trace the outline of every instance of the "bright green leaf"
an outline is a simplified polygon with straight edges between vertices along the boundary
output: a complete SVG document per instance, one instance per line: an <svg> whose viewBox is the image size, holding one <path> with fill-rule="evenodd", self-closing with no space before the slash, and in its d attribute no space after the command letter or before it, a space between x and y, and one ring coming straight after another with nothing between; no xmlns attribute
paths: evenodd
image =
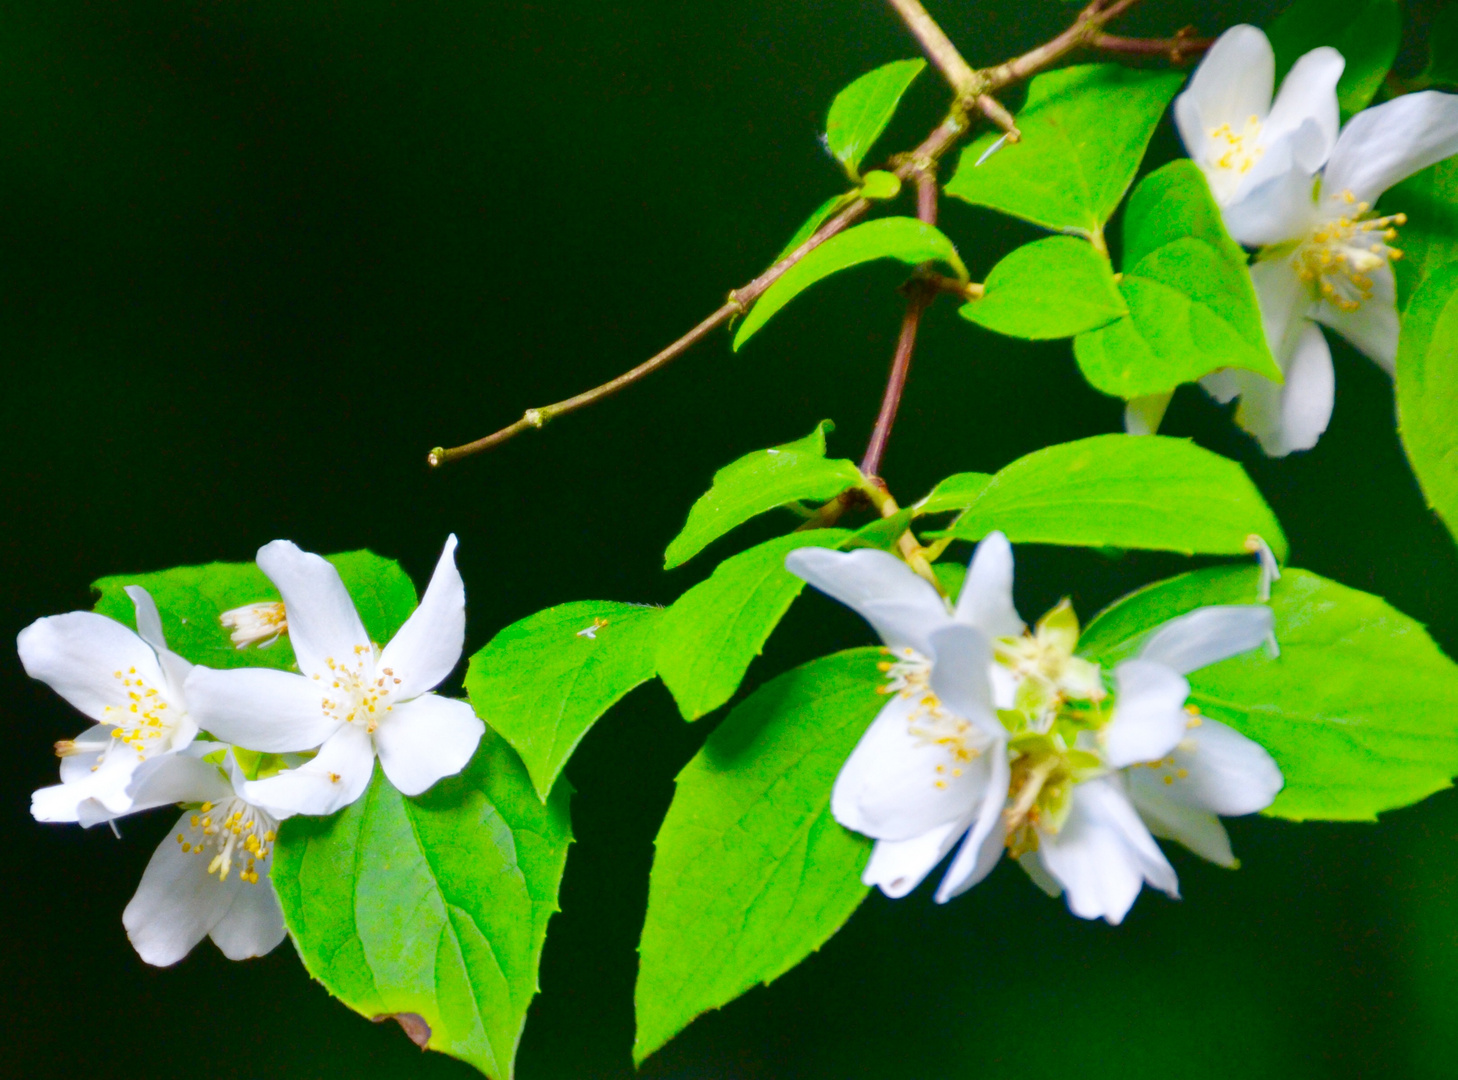
<svg viewBox="0 0 1458 1080"><path fill-rule="evenodd" d="M863 482L861 473L852 461L825 458L825 433L834 429L831 421L823 421L810 435L794 442L748 454L715 473L712 488L695 502L683 529L666 550L665 569L671 569L688 560L717 538L761 513L799 500L826 501Z"/></svg>
<svg viewBox="0 0 1458 1080"><path fill-rule="evenodd" d="M846 542L845 547L867 547L887 551L895 551L901 537L911 525L915 512L910 506L897 511L890 516L878 519L858 529Z"/></svg>
<svg viewBox="0 0 1458 1080"><path fill-rule="evenodd" d="M993 478L992 474L969 472L956 474L943 480L926 496L912 507L918 515L965 509L973 504Z"/></svg>
<svg viewBox="0 0 1458 1080"><path fill-rule="evenodd" d="M866 154L890 121L907 89L927 65L923 58L890 62L860 77L843 89L834 99L828 115L826 131L826 144L832 156L842 163L852 181L859 180L859 167Z"/></svg>
<svg viewBox="0 0 1458 1080"><path fill-rule="evenodd" d="M856 192L833 196L820 205L800 227L773 261L777 263L787 257L814 234L816 230L836 212L855 198Z"/></svg>
<svg viewBox="0 0 1458 1080"><path fill-rule="evenodd" d="M900 192L902 185L900 178L894 173L880 170L876 170L867 173L864 177L859 193L864 198L875 200L886 200L896 197Z"/></svg>
<svg viewBox="0 0 1458 1080"><path fill-rule="evenodd" d="M1006 336L1035 340L1065 338L1096 329L1130 314L1117 286L1109 260L1084 239L1060 236L1046 238L1020 247L999 262L987 277L984 296L960 307L962 317Z"/></svg>
<svg viewBox="0 0 1458 1080"><path fill-rule="evenodd" d="M1400 239L1396 242L1404 256L1392 263L1397 285L1399 306L1405 311L1412 297L1427 275L1458 259L1458 156L1438 163L1418 173L1390 189L1380 200L1381 212L1386 215L1404 213L1408 222L1400 229Z"/></svg>
<svg viewBox="0 0 1458 1080"><path fill-rule="evenodd" d="M467 772L441 781L421 797L406 798L393 789L379 769L362 799L330 818L294 817L281 826L272 874L290 933L308 971L347 1006L375 1020L411 1013L429 1026L429 1047L471 1063L494 1080L510 1080L527 1009L538 988L538 968L548 920L557 909L557 894L571 837L568 784L559 785L546 806L538 800L523 766L507 745L488 730Z"/></svg>
<svg viewBox="0 0 1458 1080"><path fill-rule="evenodd" d="M853 535L844 529L824 529L793 533L763 543L721 562L708 579L684 593L666 612L657 641L657 669L686 720L696 720L724 704L738 688L748 668L805 584L784 568L785 556L794 549L807 546L838 547Z"/></svg>
<svg viewBox="0 0 1458 1080"><path fill-rule="evenodd" d="M968 568L965 564L953 561L935 563L932 569L945 595L955 603L967 576Z"/></svg>
<svg viewBox="0 0 1458 1080"><path fill-rule="evenodd" d="M1157 394L1221 368L1242 368L1280 382L1282 376L1267 344L1244 252L1227 235L1204 178L1194 163L1183 159L1161 168L1141 182L1132 195L1124 223L1126 271L1118 287L1129 307L1129 317L1075 338L1075 355L1086 378L1098 390L1127 399Z"/></svg>
<svg viewBox="0 0 1458 1080"><path fill-rule="evenodd" d="M1400 432L1407 455L1427 500L1458 539L1458 264L1451 264L1431 275L1413 298L1404 317L1397 364L1396 389Z"/></svg>
<svg viewBox="0 0 1458 1080"><path fill-rule="evenodd" d="M1227 724L1267 748L1283 771L1286 785L1267 814L1295 820L1372 820L1377 813L1411 804L1447 787L1458 766L1458 667L1440 651L1421 625L1376 597L1299 570L1288 569L1273 589L1271 603L1281 655L1275 660L1259 649L1189 674L1193 703L1206 715ZM1134 653L1148 629L1204 604L1250 604L1255 598L1259 571L1249 567L1222 567L1176 577L1131 595L1097 617L1086 631L1079 650L1107 667Z"/></svg>
<svg viewBox="0 0 1458 1080"><path fill-rule="evenodd" d="M678 777L675 797L657 838L635 996L637 1027L633 1058L640 1063L703 1012L727 1004L757 983L768 984L822 946L852 914L868 891L859 879L872 843L838 825L830 814L830 791L841 766L885 701L878 690L880 650L865 647L816 660L774 679L737 706Z"/></svg>
<svg viewBox="0 0 1458 1080"><path fill-rule="evenodd" d="M1065 68L1033 78L1026 103L1016 118L1022 137L1019 142L1006 144L977 165L999 136L987 132L964 150L946 193L1053 229L1097 238L1133 180L1146 148L1167 106L1185 81L1183 73L1137 70L1110 63Z"/></svg>
<svg viewBox="0 0 1458 1080"><path fill-rule="evenodd" d="M996 474L973 504L941 535L975 541L999 529L1013 542L1176 551L1186 554L1238 555L1247 553L1246 540L1252 533L1262 537L1282 560L1288 551L1283 531L1257 489L1238 464L1179 438L1112 434L1051 446L1016 460Z"/></svg>
<svg viewBox="0 0 1458 1080"><path fill-rule="evenodd" d="M822 244L785 272L755 303L736 334L733 347L736 351L777 312L808 287L836 273L878 259L891 258L913 266L937 260L947 264L965 281L967 272L951 241L935 227L910 217L887 217L861 224L841 233Z"/></svg>
<svg viewBox="0 0 1458 1080"><path fill-rule="evenodd" d="M91 584L101 594L93 610L135 628L134 607L123 587L138 584L150 593L158 606L168 647L190 661L214 668L265 667L290 670L296 661L286 634L265 648L236 648L219 619L222 612L247 605L278 602L279 593L255 563L214 563L139 574L107 576ZM337 569L373 642L387 643L414 610L417 602L415 588L399 564L363 550L327 556Z"/></svg>
<svg viewBox="0 0 1458 1080"><path fill-rule="evenodd" d="M656 674L654 658L664 613L660 608L605 601L578 601L544 610L506 627L471 658L464 686L477 715L504 737L523 759L540 798L545 801L566 761L593 724L624 695Z"/></svg>
<svg viewBox="0 0 1458 1080"><path fill-rule="evenodd" d="M1396 57L1401 40L1402 24L1401 8L1395 0L1296 0L1273 21L1267 32L1276 56L1278 82L1302 55L1321 46L1333 46L1345 57L1346 65L1336 91L1345 116L1365 109L1381 86Z"/></svg>

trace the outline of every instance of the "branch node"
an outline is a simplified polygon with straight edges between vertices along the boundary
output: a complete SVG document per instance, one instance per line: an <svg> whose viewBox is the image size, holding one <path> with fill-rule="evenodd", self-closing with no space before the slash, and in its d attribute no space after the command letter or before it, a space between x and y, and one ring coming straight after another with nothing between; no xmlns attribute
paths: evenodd
<svg viewBox="0 0 1458 1080"><path fill-rule="evenodd" d="M523 421L534 428L541 429L550 417L542 409L536 408L528 408L523 415Z"/></svg>
<svg viewBox="0 0 1458 1080"><path fill-rule="evenodd" d="M733 289L727 294L726 303L734 306L737 311L738 316L747 316L748 308L744 302L739 298L737 289Z"/></svg>

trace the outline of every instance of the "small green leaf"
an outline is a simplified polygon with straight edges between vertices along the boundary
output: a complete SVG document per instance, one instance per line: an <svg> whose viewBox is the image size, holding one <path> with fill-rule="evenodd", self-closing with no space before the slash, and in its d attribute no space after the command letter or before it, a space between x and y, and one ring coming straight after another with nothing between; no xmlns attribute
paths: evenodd
<svg viewBox="0 0 1458 1080"><path fill-rule="evenodd" d="M1427 32L1429 62L1423 74L1423 80L1427 83L1436 83L1448 85L1458 84L1458 8L1450 5L1440 9L1434 16Z"/></svg>
<svg viewBox="0 0 1458 1080"><path fill-rule="evenodd" d="M895 551L901 537L910 527L915 513L910 506L897 511L890 516L878 519L858 529L846 542L844 546L853 548L860 547L873 548L886 551Z"/></svg>
<svg viewBox="0 0 1458 1080"><path fill-rule="evenodd" d="M1276 56L1278 82L1303 54L1322 46L1335 47L1347 61L1336 90L1344 116L1366 109L1381 86L1396 57L1401 40L1402 24L1401 10L1396 0L1297 0L1272 22L1267 33Z"/></svg>
<svg viewBox="0 0 1458 1080"><path fill-rule="evenodd" d="M1427 500L1458 540L1458 264L1451 264L1430 276L1412 299L1403 320L1396 371L1396 388L1400 432L1406 453Z"/></svg>
<svg viewBox="0 0 1458 1080"><path fill-rule="evenodd" d="M279 602L279 593L254 562L179 567L163 571L105 577L91 584L100 594L93 610L135 628L134 605L123 589L128 585L144 586L156 602L169 648L191 662L214 668L261 667L291 670L296 660L286 633L264 649L254 645L236 649L220 619L222 612L253 604ZM365 550L325 556L335 565L373 642L387 643L414 610L417 602L415 588L399 564Z"/></svg>
<svg viewBox="0 0 1458 1080"><path fill-rule="evenodd" d="M878 259L891 258L913 266L926 262L939 261L946 263L965 281L967 272L951 241L935 227L910 217L887 217L858 225L826 241L785 272L755 303L736 334L733 347L736 351L777 312L808 287L836 273Z"/></svg>
<svg viewBox="0 0 1458 1080"><path fill-rule="evenodd" d="M560 784L546 806L538 800L523 766L505 743L488 730L467 772L441 781L419 798L405 798L377 771L363 798L331 818L294 817L281 825L272 873L289 931L308 971L347 1006L374 1020L412 1013L428 1026L428 1047L469 1062L494 1080L510 1080L528 1006L538 989L537 976L548 921L557 908L557 895L571 839L568 784Z"/></svg>
<svg viewBox="0 0 1458 1080"><path fill-rule="evenodd" d="M1294 820L1373 820L1378 813L1411 804L1450 786L1449 780L1458 770L1458 667L1442 653L1421 626L1377 597L1289 567L1273 589L1271 603L1280 655L1276 660L1259 649L1189 674L1192 705L1266 747L1283 771L1286 785L1267 814ZM1080 651L1107 667L1135 653L1149 629L1204 604L1250 604L1256 597L1259 571L1249 567L1222 567L1171 578L1125 598L1093 620L1080 643Z"/></svg>
<svg viewBox="0 0 1458 1080"><path fill-rule="evenodd" d="M964 564L953 561L934 564L932 570L941 586L943 592L954 604L958 597L968 572L968 567Z"/></svg>
<svg viewBox="0 0 1458 1080"><path fill-rule="evenodd" d="M865 173L859 193L864 198L875 200L886 200L896 197L900 192L902 185L900 178L894 173L878 170Z"/></svg>
<svg viewBox="0 0 1458 1080"><path fill-rule="evenodd" d="M938 513L953 510L962 510L972 506L993 478L992 474L969 472L952 475L937 484L934 490L913 506L917 515Z"/></svg>
<svg viewBox="0 0 1458 1080"><path fill-rule="evenodd" d="M714 540L761 513L799 500L826 501L864 481L855 463L845 459L825 459L825 434L835 426L827 419L803 439L766 450L756 451L739 459L715 473L712 488L695 502L683 529L666 550L665 569L671 569L687 561Z"/></svg>
<svg viewBox="0 0 1458 1080"><path fill-rule="evenodd" d="M1404 256L1391 264L1396 278L1399 307L1405 311L1422 282L1430 273L1458 260L1458 157L1447 159L1419 172L1390 189L1380 200L1381 212L1386 215L1401 212L1407 214L1407 223L1400 229L1400 239L1396 242Z"/></svg>
<svg viewBox="0 0 1458 1080"><path fill-rule="evenodd" d="M833 196L826 200L799 228L775 259L775 263L782 261L813 235L820 226L845 205L854 200L856 192Z"/></svg>
<svg viewBox="0 0 1458 1080"><path fill-rule="evenodd" d="M972 505L940 535L975 541L999 529L1013 542L1176 551L1186 554L1238 555L1247 553L1245 542L1252 533L1261 536L1282 560L1288 551L1283 531L1257 489L1238 464L1179 438L1115 435L1102 435L1044 448L1017 460L998 472Z"/></svg>
<svg viewBox="0 0 1458 1080"><path fill-rule="evenodd" d="M506 739L524 761L540 799L545 801L564 765L591 726L624 695L656 674L654 658L664 614L660 608L605 601L578 601L544 610L506 627L470 659L464 686L477 715Z"/></svg>
<svg viewBox="0 0 1458 1080"><path fill-rule="evenodd" d="M677 778L676 795L657 838L635 996L637 1023L634 1058L640 1064L701 1013L728 1003L758 983L769 984L823 945L853 913L868 891L859 879L872 843L838 825L830 814L830 791L841 766L886 699L878 694L880 650L865 647L814 660L766 684L736 707Z"/></svg>
<svg viewBox="0 0 1458 1080"><path fill-rule="evenodd" d="M1056 230L1097 237L1133 181L1146 148L1164 112L1185 80L1182 73L1138 70L1111 64L1068 67L1033 78L1026 103L1016 117L1022 140L1007 144L977 165L999 136L989 131L966 148L946 189L948 194Z"/></svg>
<svg viewBox="0 0 1458 1080"><path fill-rule="evenodd" d="M860 77L843 89L834 99L827 119L826 144L832 156L841 162L852 182L859 179L859 167L866 154L890 121L907 89L927 65L923 58L890 62Z"/></svg>
<svg viewBox="0 0 1458 1080"><path fill-rule="evenodd" d="M1164 167L1142 180L1132 196L1124 223L1126 271L1118 287L1128 306L1130 316L1075 338L1075 356L1086 378L1098 390L1127 399L1158 394L1222 368L1242 368L1281 382L1282 375L1267 344L1245 254L1227 235L1202 173L1193 162L1181 159Z"/></svg>
<svg viewBox="0 0 1458 1080"><path fill-rule="evenodd" d="M1130 314L1117 286L1109 260L1086 241L1075 237L1050 237L1022 246L1000 261L987 276L984 296L959 308L962 317L1003 335L1033 340L1065 338L1096 329Z"/></svg>

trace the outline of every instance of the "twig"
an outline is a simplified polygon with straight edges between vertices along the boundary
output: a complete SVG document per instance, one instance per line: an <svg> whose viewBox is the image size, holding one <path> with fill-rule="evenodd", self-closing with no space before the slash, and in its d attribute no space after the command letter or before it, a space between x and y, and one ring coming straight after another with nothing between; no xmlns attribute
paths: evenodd
<svg viewBox="0 0 1458 1080"><path fill-rule="evenodd" d="M959 99L969 99L980 93L978 73L965 60L947 36L918 0L889 0L912 34L955 91Z"/></svg>
<svg viewBox="0 0 1458 1080"><path fill-rule="evenodd" d="M1095 0L1081 11L1071 26L1050 41L1005 63L979 73L985 77L984 93L990 93L1027 79L1073 51L1088 44L1102 31L1103 27L1133 6L1139 0L1115 0L1110 5L1101 0Z"/></svg>
<svg viewBox="0 0 1458 1080"><path fill-rule="evenodd" d="M1184 27L1171 38L1134 38L1103 34L1095 35L1088 43L1094 48L1109 52L1130 55L1163 56L1175 64L1181 64L1207 51L1213 44L1215 39L1196 37L1194 27Z"/></svg>

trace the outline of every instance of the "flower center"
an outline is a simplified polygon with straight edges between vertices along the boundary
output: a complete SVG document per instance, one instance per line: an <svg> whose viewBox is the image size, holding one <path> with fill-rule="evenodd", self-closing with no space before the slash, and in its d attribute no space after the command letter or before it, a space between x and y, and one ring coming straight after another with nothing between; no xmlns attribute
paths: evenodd
<svg viewBox="0 0 1458 1080"><path fill-rule="evenodd" d="M1206 158L1207 164L1226 180L1225 186L1233 187L1264 155L1264 147L1258 145L1263 123L1257 115L1250 115L1241 129L1237 130L1227 123L1208 130L1210 145Z"/></svg>
<svg viewBox="0 0 1458 1080"><path fill-rule="evenodd" d="M878 668L888 676L888 682L877 690L883 694L896 694L916 703L908 722L908 731L919 743L942 746L950 756L951 764L937 765L934 785L938 790L947 788L949 780L962 776L964 765L979 756L979 732L971 722L947 710L929 687L931 662L911 648L905 648L900 660L882 662Z"/></svg>
<svg viewBox="0 0 1458 1080"><path fill-rule="evenodd" d="M1395 226L1406 225L1407 217L1401 213L1380 217L1373 215L1369 202L1360 203L1350 190L1331 196L1343 209L1339 216L1319 227L1299 248L1295 257L1295 268L1302 281L1316 284L1323 298L1345 313L1357 310L1363 301L1371 299L1374 285L1370 274L1403 255L1402 251L1390 245L1398 236Z"/></svg>
<svg viewBox="0 0 1458 1080"><path fill-rule="evenodd" d="M236 859L242 864L238 875L244 882L257 884L261 877L256 867L270 858L278 823L273 817L237 797L220 804L205 802L189 817L189 825L174 837L185 854L213 853L207 873L217 875L220 882L227 880Z"/></svg>
<svg viewBox="0 0 1458 1080"><path fill-rule="evenodd" d="M221 614L220 619L223 626L231 630L230 639L238 649L257 642L262 649L271 643L288 630L285 605L282 601L238 607Z"/></svg>
<svg viewBox="0 0 1458 1080"><path fill-rule="evenodd" d="M321 706L325 714L338 722L364 724L368 733L373 733L382 719L394 707L386 700L402 682L390 668L384 668L377 674L374 669L374 653L368 646L357 645L351 662L340 663L331 657L326 659L329 676L314 675L314 679L330 678L331 686L322 699Z"/></svg>
<svg viewBox="0 0 1458 1080"><path fill-rule="evenodd" d="M1039 849L1038 829L1056 834L1066 816L1069 797L1073 786L1073 770L1066 754L1059 747L1047 746L1022 755L1012 763L1007 808L1003 811L1008 830L1006 844L1012 859Z"/></svg>
<svg viewBox="0 0 1458 1080"><path fill-rule="evenodd" d="M158 688L154 687L132 667L125 671L114 671L114 678L120 682L125 693L127 704L104 707L101 723L114 725L110 734L113 739L132 748L144 760L148 751L169 749L171 735L181 717L180 710L173 709Z"/></svg>

